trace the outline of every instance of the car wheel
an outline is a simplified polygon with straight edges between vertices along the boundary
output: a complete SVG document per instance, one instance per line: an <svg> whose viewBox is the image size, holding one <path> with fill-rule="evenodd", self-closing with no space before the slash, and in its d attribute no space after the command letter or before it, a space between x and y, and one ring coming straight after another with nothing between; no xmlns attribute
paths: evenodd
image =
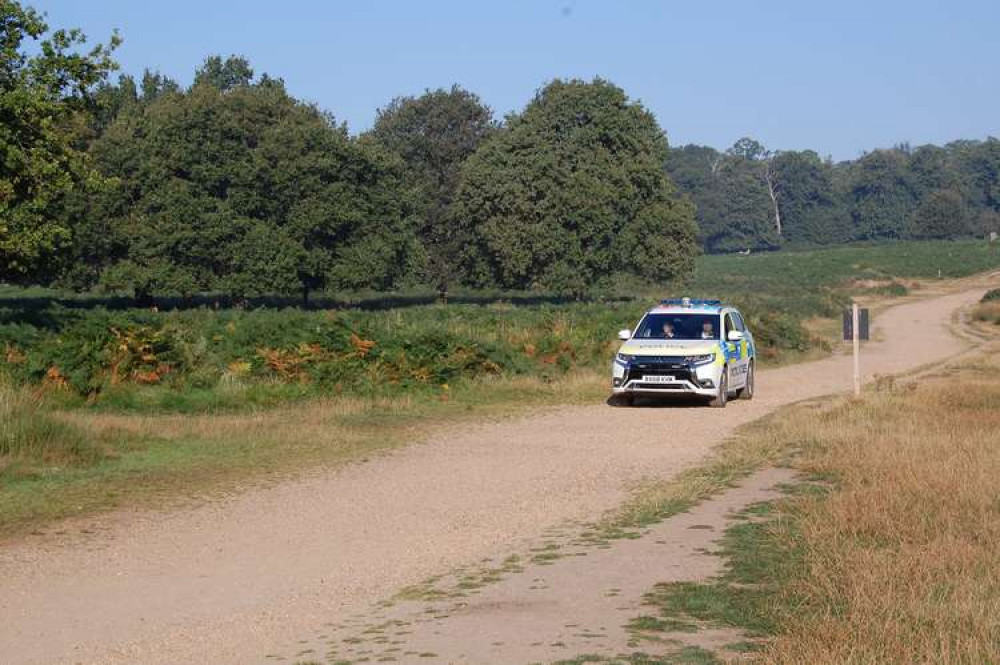
<svg viewBox="0 0 1000 665"><path fill-rule="evenodd" d="M634 400L633 395L626 393L619 393L611 396L608 402L611 406L620 407L629 407L633 406Z"/></svg>
<svg viewBox="0 0 1000 665"><path fill-rule="evenodd" d="M715 397L711 400L710 405L717 408L723 408L727 405L729 385L728 378L728 367L724 367L721 374L717 393Z"/></svg>
<svg viewBox="0 0 1000 665"><path fill-rule="evenodd" d="M746 385L741 389L740 389L738 397L743 400L752 400L754 395L754 381L755 379L754 364L752 361L748 367L746 379Z"/></svg>

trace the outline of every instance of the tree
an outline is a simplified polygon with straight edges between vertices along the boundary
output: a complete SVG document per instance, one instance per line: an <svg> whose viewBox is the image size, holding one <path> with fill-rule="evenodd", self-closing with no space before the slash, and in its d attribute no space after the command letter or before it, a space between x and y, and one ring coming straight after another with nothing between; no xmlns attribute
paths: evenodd
<svg viewBox="0 0 1000 665"><path fill-rule="evenodd" d="M248 86L253 79L254 73L247 59L240 56L230 56L224 60L218 54L207 57L202 66L195 74L194 85L209 85L220 91L225 92L241 86Z"/></svg>
<svg viewBox="0 0 1000 665"><path fill-rule="evenodd" d="M781 239L783 233L782 224L782 214L777 195L776 179L772 165L773 160L777 153L769 151L759 142L749 137L745 137L738 140L728 152L731 157L741 159L751 167L755 166L759 176L766 188L771 205L771 210L774 220L774 235Z"/></svg>
<svg viewBox="0 0 1000 665"><path fill-rule="evenodd" d="M775 196L775 186L770 164L771 155L757 140L742 138L723 154L707 147L687 146L671 152L672 156L668 161L668 169L696 204L700 239L708 252L730 252L751 249L773 249L779 242L780 217Z"/></svg>
<svg viewBox="0 0 1000 665"><path fill-rule="evenodd" d="M724 203L721 182L721 173L725 158L723 154L711 147L694 145L686 145L681 147L669 149L665 165L666 171L679 190L688 196L695 208L695 217L698 228L698 241L701 246L708 247L707 238L715 234L717 229L723 228Z"/></svg>
<svg viewBox="0 0 1000 665"><path fill-rule="evenodd" d="M938 190L930 194L920 205L915 212L910 233L911 237L926 239L937 239L952 238L968 234L969 230L966 215L965 205L961 194L953 190Z"/></svg>
<svg viewBox="0 0 1000 665"><path fill-rule="evenodd" d="M77 52L87 44L84 34L76 29L51 31L38 13L12 0L0 0L0 281L46 281L50 261L69 244L72 234L62 210L68 193L98 185L99 178L89 163L85 153L75 143L75 135L80 129L80 116L86 114L92 106L95 89L116 66L111 56L119 41L117 34L105 45L99 44L82 53ZM37 42L30 48L25 41Z"/></svg>
<svg viewBox="0 0 1000 665"><path fill-rule="evenodd" d="M417 233L428 258L428 277L443 293L458 275L460 255L468 238L457 232L460 228L452 224L449 212L458 184L460 170L465 161L496 129L491 110L482 103L476 95L454 85L450 90L440 89L426 92L419 97L399 97L379 111L374 128L365 136L402 160L404 181L415 209Z"/></svg>
<svg viewBox="0 0 1000 665"><path fill-rule="evenodd" d="M687 276L693 268L696 232L691 205L678 196L663 168L668 144L653 116L639 104L630 101L621 89L599 78L591 82L555 80L540 90L521 114L508 116L506 127L479 147L464 165L452 215L455 226L467 228L472 238L467 255L473 283L511 288L545 288L577 293L615 272L631 273L650 280L663 281Z"/></svg>
<svg viewBox="0 0 1000 665"><path fill-rule="evenodd" d="M839 243L849 241L852 233L850 218L839 197L835 188L832 164L823 161L814 151L789 151L779 153L773 158L772 167L777 202L782 211L784 237L787 241L814 244Z"/></svg>
<svg viewBox="0 0 1000 665"><path fill-rule="evenodd" d="M867 240L878 239L900 239L904 234L906 225L917 204L907 178L906 166L908 157L901 149L877 150L862 157L857 164L850 192L856 237Z"/></svg>
<svg viewBox="0 0 1000 665"><path fill-rule="evenodd" d="M185 92L164 91L133 112L120 115L93 148L100 167L120 184L117 190L91 212L99 220L105 214L112 232L111 255L102 261L102 281L110 288L131 288L141 297L222 289L236 296L299 292L305 299L312 290L323 288L388 288L403 281L411 271L415 241L406 224L403 193L392 165L375 152L357 143L327 115L290 97L279 80L263 77L258 81L224 89L201 81Z"/></svg>
<svg viewBox="0 0 1000 665"><path fill-rule="evenodd" d="M778 247L779 239L775 223L773 199L763 176L763 165L738 153L729 153L720 169L722 208L719 226L705 239L710 252L729 252L747 249L772 249Z"/></svg>
<svg viewBox="0 0 1000 665"><path fill-rule="evenodd" d="M984 141L963 141L950 144L945 148L952 154L962 191L966 194L971 211L1000 212L1000 139L990 137Z"/></svg>
<svg viewBox="0 0 1000 665"><path fill-rule="evenodd" d="M960 186L958 173L953 164L951 157L946 149L932 145L924 145L917 148L911 152L906 163L907 173L907 182L915 199L921 201L933 193L940 190L953 190L958 191Z"/></svg>

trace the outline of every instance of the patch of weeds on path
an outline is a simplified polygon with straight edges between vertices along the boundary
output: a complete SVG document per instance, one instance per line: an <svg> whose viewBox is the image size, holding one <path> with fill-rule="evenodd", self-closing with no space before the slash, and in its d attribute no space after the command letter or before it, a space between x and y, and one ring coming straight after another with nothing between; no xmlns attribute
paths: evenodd
<svg viewBox="0 0 1000 665"><path fill-rule="evenodd" d="M476 592L490 584L500 582L508 575L524 572L524 562L519 555L509 555L498 565L467 568L461 568L451 574L432 577L419 584L407 587L397 593L389 605L394 601L436 602L461 598ZM533 552L532 562L539 563L543 561L550 562L558 557L558 545L549 544Z"/></svg>
<svg viewBox="0 0 1000 665"><path fill-rule="evenodd" d="M721 665L721 661L710 651L696 646L684 646L673 650L663 655L653 655L642 652L635 652L628 654L621 654L614 656L606 656L594 654L585 654L572 659L556 661L553 665L576 665L599 664L622 665Z"/></svg>
<svg viewBox="0 0 1000 665"><path fill-rule="evenodd" d="M783 589L783 581L800 576L804 565L794 520L780 510L780 500L753 504L740 513L739 521L727 529L717 552L726 559L725 571L718 577L703 583L679 582L656 585L644 598L645 604L659 611L657 616L644 616L634 619L627 628L637 636L645 639L660 634L676 634L680 632L692 632L703 626L737 628L750 637L761 637L775 633L777 617L775 608L788 602L788 598L777 598ZM821 492L821 488L812 482L796 486L795 492ZM747 642L745 648L752 648L752 643Z"/></svg>
<svg viewBox="0 0 1000 665"><path fill-rule="evenodd" d="M805 424L801 418L790 422L786 417L792 407L785 407L755 422L741 428L737 436L725 442L714 456L698 467L686 470L668 481L648 483L622 508L585 531L577 543L584 545L607 547L613 540L642 538L646 528L691 509L703 501L731 488L755 472L765 467L788 465L793 450L788 444L790 431Z"/></svg>

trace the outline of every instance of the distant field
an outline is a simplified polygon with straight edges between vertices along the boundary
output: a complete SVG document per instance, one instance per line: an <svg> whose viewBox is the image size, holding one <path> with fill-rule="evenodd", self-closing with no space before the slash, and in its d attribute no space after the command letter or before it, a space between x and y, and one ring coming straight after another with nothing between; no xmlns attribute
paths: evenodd
<svg viewBox="0 0 1000 665"><path fill-rule="evenodd" d="M801 316L836 313L848 292L891 288L892 281L955 278L1000 268L1000 242L990 245L984 241L906 242L865 246L852 246L804 251L763 253L748 256L734 255L711 255L700 257L692 289L699 294L719 295L729 299L760 304Z"/></svg>

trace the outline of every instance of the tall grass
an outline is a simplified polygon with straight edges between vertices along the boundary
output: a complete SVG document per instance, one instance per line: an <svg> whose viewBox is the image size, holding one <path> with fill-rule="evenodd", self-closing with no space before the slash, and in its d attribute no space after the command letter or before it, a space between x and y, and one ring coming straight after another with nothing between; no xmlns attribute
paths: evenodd
<svg viewBox="0 0 1000 665"><path fill-rule="evenodd" d="M84 429L60 420L44 410L40 399L24 391L13 388L5 382L0 381L0 474L46 466L66 466L91 464L105 458L109 453L109 449L100 439Z"/></svg>

